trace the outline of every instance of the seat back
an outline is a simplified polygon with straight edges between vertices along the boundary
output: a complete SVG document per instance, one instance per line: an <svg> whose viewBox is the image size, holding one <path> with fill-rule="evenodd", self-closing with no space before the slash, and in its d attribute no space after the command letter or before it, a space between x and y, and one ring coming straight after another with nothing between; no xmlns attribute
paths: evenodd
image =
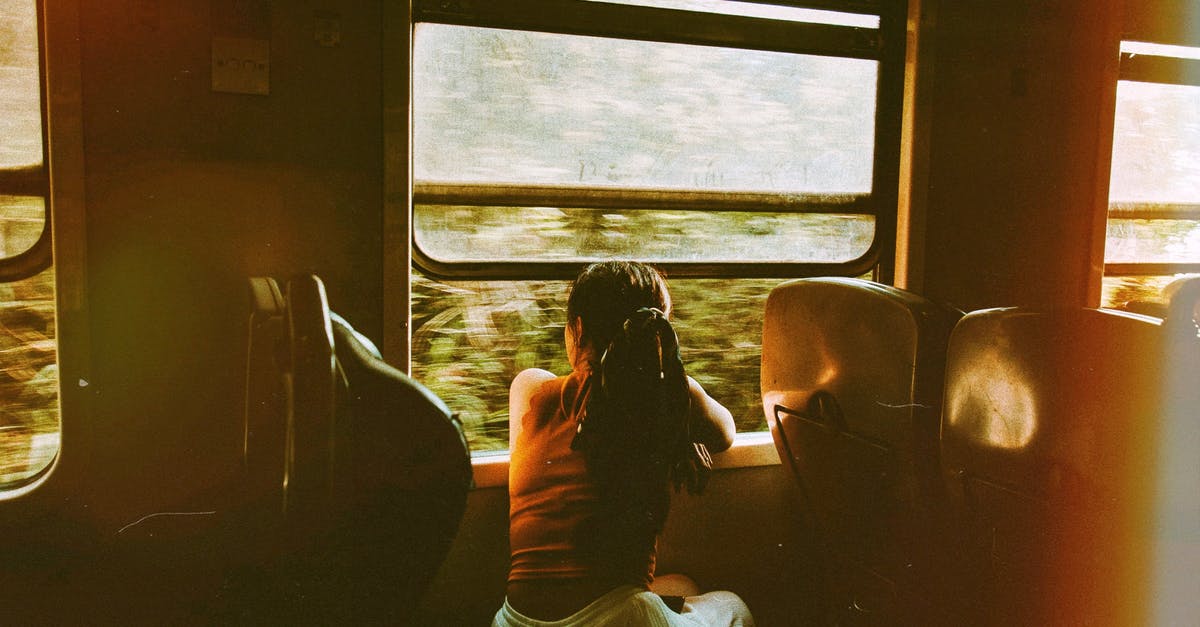
<svg viewBox="0 0 1200 627"><path fill-rule="evenodd" d="M948 351L942 437L942 457L948 489L966 537L963 573L971 573L972 603L980 612L969 621L978 624L1144 624L1150 568L1155 463L1161 415L1163 335L1158 319L1112 311L1088 309L1037 311L1001 309L973 312L962 319L953 332Z"/></svg>
<svg viewBox="0 0 1200 627"><path fill-rule="evenodd" d="M1166 286L1163 291L1167 303L1165 315L1167 325L1173 335L1177 335L1182 339L1194 341L1200 339L1200 276L1192 276L1185 278L1177 279Z"/></svg>
<svg viewBox="0 0 1200 627"><path fill-rule="evenodd" d="M214 617L236 623L283 622L306 624L406 624L448 550L462 516L471 479L470 457L458 419L426 388L384 362L367 340L329 310L321 279L303 275L288 282L283 315L260 316L272 325L286 321L284 337L270 346L273 335L252 326L250 367L263 366L268 373L248 373L247 468L262 471L267 491L246 499L251 505L239 519L262 551L258 562L230 575L228 590ZM271 281L252 282L254 301L274 301ZM264 402L262 388L279 378L284 402ZM258 354L273 349L274 360Z"/></svg>
<svg viewBox="0 0 1200 627"><path fill-rule="evenodd" d="M336 446L334 427L336 422L335 397L336 370L332 326L324 285L317 276L297 276L288 282L287 303L290 363L286 418L285 465L285 513L297 527L328 518L328 505L333 499L332 466Z"/></svg>
<svg viewBox="0 0 1200 627"><path fill-rule="evenodd" d="M1155 588L1149 593L1154 602L1151 624L1188 624L1200 616L1200 596L1197 592L1196 574L1200 569L1200 457L1197 453L1200 448L1200 275L1174 281L1164 289L1168 304L1164 327L1168 336L1166 386L1167 421L1161 428L1158 468L1156 516L1159 531L1155 553Z"/></svg>
<svg viewBox="0 0 1200 627"><path fill-rule="evenodd" d="M830 550L831 604L861 616L837 616L836 622L901 621L914 617L917 581L912 577L929 543L925 533L935 528L941 493L937 454L943 363L947 337L959 313L899 289L857 279L825 278L792 281L773 289L766 304L761 378L763 409L781 457L790 468Z"/></svg>
<svg viewBox="0 0 1200 627"><path fill-rule="evenodd" d="M345 513L336 533L349 560L354 565L355 585L343 601L353 608L366 607L382 598L390 600L381 612L354 616L367 622L402 622L409 618L446 555L461 523L472 478L469 450L460 423L439 398L422 385L383 361L373 347L341 320L333 325L338 365L343 378L339 391L336 455L333 480L339 497L338 510Z"/></svg>
<svg viewBox="0 0 1200 627"><path fill-rule="evenodd" d="M251 277L249 281L250 314L247 328L246 379L243 425L243 446L244 484L242 492L258 500L270 500L282 508L284 479L287 397L290 387L287 363L289 350L287 306L277 282L270 277Z"/></svg>

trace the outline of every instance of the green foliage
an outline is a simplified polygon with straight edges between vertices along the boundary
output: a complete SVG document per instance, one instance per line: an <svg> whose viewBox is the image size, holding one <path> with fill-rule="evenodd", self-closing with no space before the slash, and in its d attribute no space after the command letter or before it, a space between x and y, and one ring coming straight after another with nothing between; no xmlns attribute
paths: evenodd
<svg viewBox="0 0 1200 627"><path fill-rule="evenodd" d="M508 448L508 385L519 371L536 366L562 375L568 371L564 347L565 301L569 284L564 281L509 281L439 282L413 272L413 374L439 396L462 418L473 452ZM764 430L758 380L762 311L766 296L777 280L706 280L684 279L671 282L676 324L688 373L733 412L739 431Z"/></svg>

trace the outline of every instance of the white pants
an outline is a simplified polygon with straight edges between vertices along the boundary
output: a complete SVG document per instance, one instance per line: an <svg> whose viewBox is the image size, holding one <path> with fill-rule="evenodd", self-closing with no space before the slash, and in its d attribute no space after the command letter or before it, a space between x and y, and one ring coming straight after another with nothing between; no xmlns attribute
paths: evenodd
<svg viewBox="0 0 1200 627"><path fill-rule="evenodd" d="M492 627L560 627L583 626L624 627L755 627L748 608L738 596L730 592L719 591L686 598L681 614L669 609L657 594L634 586L621 586L607 593L569 617L556 621L542 621L526 617L515 610L506 602L493 618Z"/></svg>

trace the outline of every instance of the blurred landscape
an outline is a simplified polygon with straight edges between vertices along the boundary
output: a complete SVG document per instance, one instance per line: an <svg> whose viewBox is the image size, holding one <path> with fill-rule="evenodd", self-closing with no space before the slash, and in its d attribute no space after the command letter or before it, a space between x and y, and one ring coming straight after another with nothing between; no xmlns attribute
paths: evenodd
<svg viewBox="0 0 1200 627"><path fill-rule="evenodd" d="M565 306L569 281L440 282L415 274L413 284L413 376L436 392L465 423L472 452L500 450L508 448L508 384L520 370L537 366L562 375L569 372L564 345ZM686 371L733 413L739 431L757 431L767 429L760 400L759 379L762 314L767 295L780 280L767 279L668 279L674 306L672 317L680 342Z"/></svg>

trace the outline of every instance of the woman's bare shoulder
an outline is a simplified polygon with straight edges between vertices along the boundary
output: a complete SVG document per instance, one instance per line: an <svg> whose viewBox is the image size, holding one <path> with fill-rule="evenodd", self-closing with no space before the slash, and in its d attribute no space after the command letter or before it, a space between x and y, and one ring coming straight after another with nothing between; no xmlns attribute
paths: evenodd
<svg viewBox="0 0 1200 627"><path fill-rule="evenodd" d="M544 369L531 368L522 371L514 378L510 386L509 405L510 449L514 446L517 438L523 427L522 420L535 402L535 398L549 394L558 394L559 386L555 384L559 377Z"/></svg>
<svg viewBox="0 0 1200 627"><path fill-rule="evenodd" d="M515 376L510 386L510 393L516 393L518 390L532 392L541 386L548 382L558 378L554 373L543 369L535 368L530 368L522 371Z"/></svg>

